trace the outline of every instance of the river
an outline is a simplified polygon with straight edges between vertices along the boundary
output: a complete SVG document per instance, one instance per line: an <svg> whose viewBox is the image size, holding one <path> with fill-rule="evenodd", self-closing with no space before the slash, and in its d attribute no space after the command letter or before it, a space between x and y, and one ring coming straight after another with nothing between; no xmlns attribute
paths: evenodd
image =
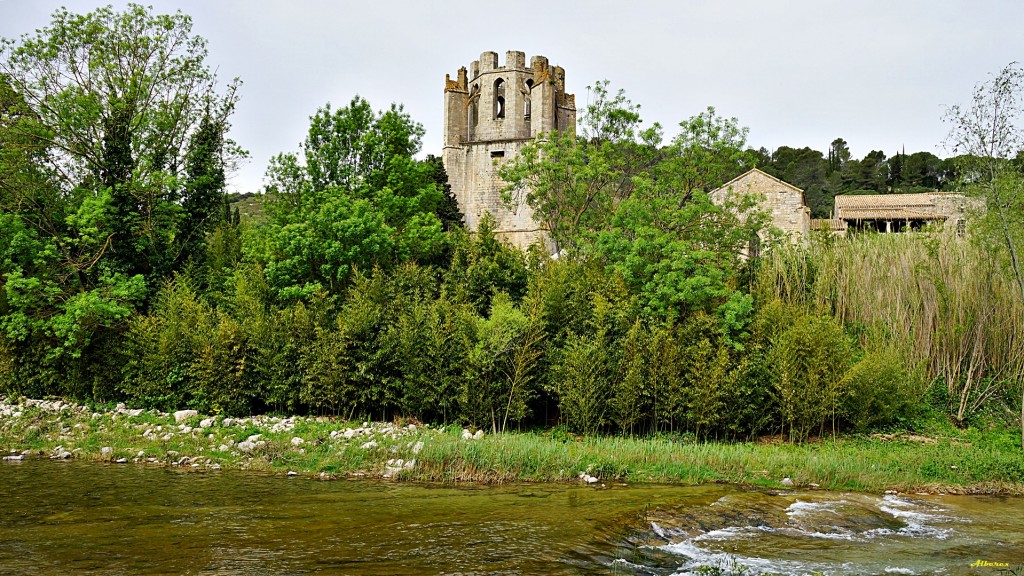
<svg viewBox="0 0 1024 576"><path fill-rule="evenodd" d="M0 463L0 574L342 574L365 575L432 574L692 574L702 565L729 567L751 574L1000 574L1024 564L1024 500L1012 498L872 495L811 491L758 491L723 485L695 487L608 484L603 487L567 485L443 486L361 480L328 481L237 472L190 472L181 469L93 463L30 460Z"/></svg>

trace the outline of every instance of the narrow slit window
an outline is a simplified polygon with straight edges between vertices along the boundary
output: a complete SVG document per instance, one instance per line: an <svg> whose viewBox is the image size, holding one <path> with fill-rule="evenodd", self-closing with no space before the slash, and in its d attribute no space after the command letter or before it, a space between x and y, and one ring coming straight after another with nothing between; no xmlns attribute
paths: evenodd
<svg viewBox="0 0 1024 576"><path fill-rule="evenodd" d="M504 79L500 78L495 81L494 88L494 119L503 119L505 116L505 84Z"/></svg>
<svg viewBox="0 0 1024 576"><path fill-rule="evenodd" d="M533 79L528 79L525 83L526 88L526 92L524 96L524 120L531 120L531 100L533 84Z"/></svg>

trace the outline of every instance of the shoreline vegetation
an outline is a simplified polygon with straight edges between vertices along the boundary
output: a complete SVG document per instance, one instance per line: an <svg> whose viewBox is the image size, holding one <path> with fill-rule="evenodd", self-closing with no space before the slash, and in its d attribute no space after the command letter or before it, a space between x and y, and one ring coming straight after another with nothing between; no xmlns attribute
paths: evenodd
<svg viewBox="0 0 1024 576"><path fill-rule="evenodd" d="M958 154L913 187L880 151L860 162L838 138L826 158L810 150L754 150L740 121L708 109L680 122L677 135L667 140L659 124L644 124L638 106L606 81L593 84L573 133L548 132L501 163L502 202L529 207L549 240L523 251L505 242L500 221L487 213L469 230L440 157L419 158L425 129L397 103L380 110L363 98L317 108L301 146L272 158L258 202L263 215L246 219L228 203L225 182L244 152L229 136L239 83L218 87L215 71L189 17L130 4L123 13L107 7L82 16L58 10L51 26L5 44L0 70L0 444L12 465L20 458L62 457L196 469L231 468L330 477L358 476L442 482L728 482L772 488L1024 494L1024 248L1024 130L1010 129L1024 109L1024 70L1014 64L976 90L973 105L947 115ZM713 202L710 193L756 165L819 198L868 190L893 195L923 186L974 195L987 209L962 221L898 234L813 232L793 243L771 226L771 215L753 194ZM170 55L141 65L123 59L137 53ZM978 118L993 122L1003 139L992 144ZM819 174L815 188L797 174ZM111 65L78 67L83 58Z"/></svg>
<svg viewBox="0 0 1024 576"><path fill-rule="evenodd" d="M691 485L725 483L772 489L821 489L845 491L1024 496L1024 464L1008 431L952 430L950 435L850 435L796 445L767 438L754 443L694 442L681 437L574 436L556 428L541 432L511 432L489 434L456 426L434 426L411 421L379 422L352 422L326 417L282 416L227 417L202 415L190 410L171 413L118 406L94 407L52 401L0 398L0 447L6 465L25 459L75 459L127 465L155 465L205 472L230 469L312 477L323 479L360 478L449 483L576 482L601 487L614 483L657 483Z"/></svg>

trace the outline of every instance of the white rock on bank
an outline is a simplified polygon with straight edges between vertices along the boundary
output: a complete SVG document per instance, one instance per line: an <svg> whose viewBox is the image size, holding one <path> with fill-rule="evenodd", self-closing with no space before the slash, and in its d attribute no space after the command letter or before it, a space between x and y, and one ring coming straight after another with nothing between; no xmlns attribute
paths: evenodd
<svg viewBox="0 0 1024 576"><path fill-rule="evenodd" d="M791 487L795 484L794 483L789 477L786 477L781 480L780 484L783 486L787 487Z"/></svg>
<svg viewBox="0 0 1024 576"><path fill-rule="evenodd" d="M370 449L374 448L378 445L376 441L371 440L367 442L362 445L361 446L362 449Z"/></svg>
<svg viewBox="0 0 1024 576"><path fill-rule="evenodd" d="M237 448L244 453L251 453L255 449L256 445L254 442L246 440L237 444Z"/></svg>
<svg viewBox="0 0 1024 576"><path fill-rule="evenodd" d="M12 455L4 456L3 459L5 461L19 461L23 460L24 456L20 454L16 455Z"/></svg>
<svg viewBox="0 0 1024 576"><path fill-rule="evenodd" d="M208 418L202 420L199 425L203 429L211 427L215 422L216 421L212 418Z"/></svg>
<svg viewBox="0 0 1024 576"><path fill-rule="evenodd" d="M414 454L418 454L422 449L424 445L423 441L418 441L412 448L413 455Z"/></svg>
<svg viewBox="0 0 1024 576"><path fill-rule="evenodd" d="M101 457L105 459L111 457L113 451L112 447L107 446L101 448Z"/></svg>
<svg viewBox="0 0 1024 576"><path fill-rule="evenodd" d="M303 438L299 437L293 437L291 440L291 444L294 446L300 446L304 444L305 442Z"/></svg>
<svg viewBox="0 0 1024 576"><path fill-rule="evenodd" d="M173 416L176 423L182 423L190 418L198 416L198 411L194 410L182 410L174 412Z"/></svg>
<svg viewBox="0 0 1024 576"><path fill-rule="evenodd" d="M477 440L483 437L484 436L484 432L481 428L481 430L478 430L473 436L473 440Z"/></svg>

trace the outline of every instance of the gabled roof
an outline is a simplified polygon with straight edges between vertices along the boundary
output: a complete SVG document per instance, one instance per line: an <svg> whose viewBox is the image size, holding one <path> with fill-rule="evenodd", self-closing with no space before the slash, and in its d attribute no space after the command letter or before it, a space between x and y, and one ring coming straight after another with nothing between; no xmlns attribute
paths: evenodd
<svg viewBox="0 0 1024 576"><path fill-rule="evenodd" d="M720 187L711 192L712 195L721 192L725 192L747 178L756 177L768 180L792 191L800 193L804 205L807 204L804 190L792 185L757 168L753 168L734 178Z"/></svg>

